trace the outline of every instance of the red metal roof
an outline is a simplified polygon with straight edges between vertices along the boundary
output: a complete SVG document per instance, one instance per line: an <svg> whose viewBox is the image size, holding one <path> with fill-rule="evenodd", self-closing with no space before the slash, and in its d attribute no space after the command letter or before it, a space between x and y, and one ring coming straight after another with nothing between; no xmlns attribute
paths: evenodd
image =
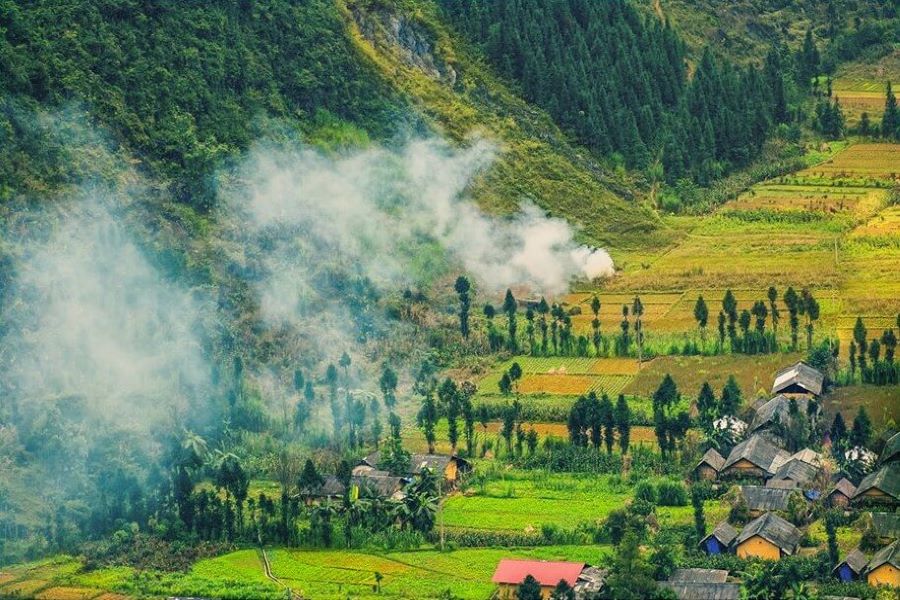
<svg viewBox="0 0 900 600"><path fill-rule="evenodd" d="M492 578L493 583L504 584L520 584L529 575L535 578L541 586L555 586L561 580L565 580L570 586L574 586L579 576L585 567L585 563L501 559Z"/></svg>

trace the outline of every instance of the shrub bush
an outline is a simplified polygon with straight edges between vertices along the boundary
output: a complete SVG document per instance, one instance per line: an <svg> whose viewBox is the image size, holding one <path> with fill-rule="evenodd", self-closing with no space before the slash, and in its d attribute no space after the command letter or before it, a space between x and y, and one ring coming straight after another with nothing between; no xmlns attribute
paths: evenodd
<svg viewBox="0 0 900 600"><path fill-rule="evenodd" d="M688 503L688 496L685 485L679 481L663 480L657 485L658 505L663 506L686 506Z"/></svg>

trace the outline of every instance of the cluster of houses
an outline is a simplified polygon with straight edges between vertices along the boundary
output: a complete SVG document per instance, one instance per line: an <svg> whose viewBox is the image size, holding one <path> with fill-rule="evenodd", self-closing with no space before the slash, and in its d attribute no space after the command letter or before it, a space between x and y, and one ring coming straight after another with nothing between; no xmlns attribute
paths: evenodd
<svg viewBox="0 0 900 600"><path fill-rule="evenodd" d="M900 505L900 434L896 434L887 441L875 469L856 486L844 476L829 477L824 468L822 456L808 448L792 453L785 451L773 425L790 423L792 402L797 414L809 414L811 403L821 394L823 375L803 362L778 372L773 389L775 396L754 406L752 419L746 430L749 437L735 446L724 456L712 448L706 452L694 470L694 477L699 480L747 482L739 487L739 502L744 503L751 521L739 531L726 522L719 523L700 543L702 549L709 554L732 552L742 558L777 559L797 553L803 535L799 528L781 516L789 512L791 499L800 495L805 503L822 502L829 507L849 510L877 508L885 512L871 512L874 528L885 546L868 559L858 548L851 552L834 570L835 576L844 581L864 579L871 584L900 586L900 541L896 538L900 524L900 515L892 512Z"/></svg>
<svg viewBox="0 0 900 600"><path fill-rule="evenodd" d="M749 423L729 416L724 424L747 436L724 456L712 448L707 451L694 470L694 479L718 482L740 481L738 502L745 503L749 522L739 530L724 520L699 542L701 550L709 554L733 553L741 558L775 560L800 553L803 531L785 518L790 513L790 502L819 503L846 511L867 509L879 542L884 546L869 558L859 549L852 550L832 571L840 581L863 580L874 586L883 585L900 586L900 513L895 512L900 506L900 432L888 439L874 471L856 486L846 477L828 475L822 455L808 448L789 453L779 434L781 425L790 426L792 415L802 414L815 419L824 380L822 373L801 362L776 373L771 399L758 401L753 407ZM492 580L499 586L499 599L515 598L518 586L528 574L538 581L544 598L549 598L561 579L573 588L577 600L596 597L603 587L606 571L580 563L503 559L498 566ZM680 600L737 600L740 596L740 584L729 578L728 571L711 569L678 569L668 580L659 584L672 590Z"/></svg>
<svg viewBox="0 0 900 600"><path fill-rule="evenodd" d="M382 499L401 500L405 497L405 487L425 470L430 470L440 481L444 490L454 489L462 476L471 471L471 464L467 460L455 455L427 454L411 454L407 473L397 476L378 468L381 461L381 453L377 451L365 457L353 468L349 486L358 488L361 494ZM336 476L332 475L326 477L321 485L303 492L308 502L317 502L327 500L336 500L343 497L347 491L347 485Z"/></svg>

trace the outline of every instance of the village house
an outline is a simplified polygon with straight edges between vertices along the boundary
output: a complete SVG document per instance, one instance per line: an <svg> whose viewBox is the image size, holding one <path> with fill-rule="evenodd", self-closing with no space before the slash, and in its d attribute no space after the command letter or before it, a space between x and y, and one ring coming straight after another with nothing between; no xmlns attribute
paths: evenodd
<svg viewBox="0 0 900 600"><path fill-rule="evenodd" d="M812 487L820 472L819 468L794 456L792 456L776 470L770 481L788 481L793 483L795 487L808 489Z"/></svg>
<svg viewBox="0 0 900 600"><path fill-rule="evenodd" d="M881 544L888 544L900 538L900 513L873 512L871 515L873 529Z"/></svg>
<svg viewBox="0 0 900 600"><path fill-rule="evenodd" d="M403 490L410 480L406 478L392 476L386 472L374 470L363 474L355 473L350 480L350 488L356 487L359 491L360 495L364 496L395 500L402 500L404 496ZM302 496L310 503L340 499L347 493L347 487L335 476L327 476L320 486L302 491Z"/></svg>
<svg viewBox="0 0 900 600"><path fill-rule="evenodd" d="M716 450L710 447L704 454L694 470L694 478L697 480L716 480L725 462L725 458Z"/></svg>
<svg viewBox="0 0 900 600"><path fill-rule="evenodd" d="M900 461L900 433L896 433L887 440L879 458L879 464L886 464L892 462Z"/></svg>
<svg viewBox="0 0 900 600"><path fill-rule="evenodd" d="M428 469L442 480L445 487L455 487L460 477L471 471L471 464L466 460L455 455L423 454L411 454L408 473L410 477L420 474L423 470ZM377 451L362 459L356 468L365 467L377 469L381 459L381 451Z"/></svg>
<svg viewBox="0 0 900 600"><path fill-rule="evenodd" d="M834 567L832 574L843 582L849 582L859 580L865 569L869 559L857 548L850 551L844 559Z"/></svg>
<svg viewBox="0 0 900 600"><path fill-rule="evenodd" d="M716 525L712 532L701 540L699 545L704 552L711 555L723 554L727 553L732 543L738 534L737 530L728 523L724 521Z"/></svg>
<svg viewBox="0 0 900 600"><path fill-rule="evenodd" d="M852 504L883 504L889 506L895 506L900 505L900 462L891 462L883 466L877 471L866 476L860 483L851 499Z"/></svg>
<svg viewBox="0 0 900 600"><path fill-rule="evenodd" d="M887 585L894 587L900 587L900 539L887 546L876 553L866 567L866 580L870 585L875 586Z"/></svg>
<svg viewBox="0 0 900 600"><path fill-rule="evenodd" d="M825 499L826 504L833 508L847 508L856 491L856 487L846 478L841 478L831 489L828 493Z"/></svg>
<svg viewBox="0 0 900 600"><path fill-rule="evenodd" d="M753 479L765 480L773 475L777 470L790 456L787 452L775 446L763 437L757 434L735 446L729 454L720 472L720 476L724 478Z"/></svg>
<svg viewBox="0 0 900 600"><path fill-rule="evenodd" d="M824 375L819 371L801 361L776 373L771 394L806 394L817 397L823 393Z"/></svg>
<svg viewBox="0 0 900 600"><path fill-rule="evenodd" d="M529 574L540 584L542 598L548 599L559 582L564 581L574 589L576 598L581 599L597 593L602 589L606 572L582 563L572 562L507 559L501 559L491 580L499 587L497 597L501 600L516 600L518 587Z"/></svg>
<svg viewBox="0 0 900 600"><path fill-rule="evenodd" d="M737 600L740 595L740 584L727 582L728 571L724 570L695 568L687 568L685 569L676 569L666 582L659 582L660 587L667 588L673 591L679 600Z"/></svg>
<svg viewBox="0 0 900 600"><path fill-rule="evenodd" d="M786 425L790 424L791 416L790 406L792 401L796 403L797 409L800 414L806 415L810 404L809 398L802 396L789 396L780 394L765 402L756 412L749 428L751 434L764 432L768 430L776 424L776 422Z"/></svg>
<svg viewBox="0 0 900 600"><path fill-rule="evenodd" d="M748 511L751 518L755 518L767 512L777 511L782 512L786 512L788 508L789 500L792 493L798 493L793 490L755 486L741 486L740 490L743 498L747 505Z"/></svg>
<svg viewBox="0 0 900 600"><path fill-rule="evenodd" d="M772 513L766 513L747 524L734 541L735 551L738 557L746 559L751 558L759 558L769 560L777 560L783 557L795 554L802 536L800 530L788 521Z"/></svg>

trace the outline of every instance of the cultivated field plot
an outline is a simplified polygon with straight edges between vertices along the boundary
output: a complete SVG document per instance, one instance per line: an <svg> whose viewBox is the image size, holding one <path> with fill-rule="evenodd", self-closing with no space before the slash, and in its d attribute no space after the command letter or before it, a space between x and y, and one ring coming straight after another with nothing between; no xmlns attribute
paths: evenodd
<svg viewBox="0 0 900 600"><path fill-rule="evenodd" d="M880 91L863 91L839 89L833 91L833 95L839 102L844 113L846 125L853 127L857 125L863 112L867 113L871 122L872 120L879 121L883 115L886 97L883 84Z"/></svg>
<svg viewBox="0 0 900 600"><path fill-rule="evenodd" d="M887 244L900 245L900 206L895 205L884 209L872 217L865 223L854 229L851 233L851 238L883 238Z"/></svg>
<svg viewBox="0 0 900 600"><path fill-rule="evenodd" d="M617 394L627 385L638 369L637 361L632 359L624 359L552 357L539 357L521 356L500 364L478 382L479 396L490 396L499 394L499 382L503 373L507 371L515 361L519 364L524 374L518 385L518 391L522 394L544 394L562 396L578 396L591 392Z"/></svg>
<svg viewBox="0 0 900 600"><path fill-rule="evenodd" d="M860 406L865 406L873 422L877 427L892 421L896 422L897 416L900 412L900 394L895 386L877 386L865 384L859 384L850 386L839 387L825 397L824 409L830 420L836 412L841 411L845 419L856 414Z"/></svg>
<svg viewBox="0 0 900 600"><path fill-rule="evenodd" d="M900 175L900 145L896 144L882 143L878 144L855 144L823 163L798 172L797 176L802 177L843 179L851 179L870 178L874 180L896 180Z"/></svg>
<svg viewBox="0 0 900 600"><path fill-rule="evenodd" d="M768 210L775 211L798 211L836 213L858 216L869 216L879 209L886 195L886 191L862 187L849 187L813 186L773 184L756 186L735 200L727 204L726 211Z"/></svg>
<svg viewBox="0 0 900 600"><path fill-rule="evenodd" d="M447 527L469 530L531 533L540 532L542 525L548 524L570 529L582 523L593 523L604 520L611 511L622 507L633 494L633 487L616 476L601 475L586 477L576 474L529 473L518 471L509 471L481 486L474 495L454 495L445 502L444 521ZM678 507L657 507L657 514L661 523L668 525L682 525L692 522L692 510L690 506ZM706 514L718 518L723 510L719 502L712 501L705 504Z"/></svg>
<svg viewBox="0 0 900 600"><path fill-rule="evenodd" d="M448 591L456 598L477 600L488 597L495 588L490 579L501 558L530 558L546 560L577 560L595 563L607 554L610 548L602 546L548 546L530 549L465 548L443 553L429 550L387 553L379 555L355 551L325 551L275 550L269 553L273 574L288 585L310 598L436 598ZM376 572L383 576L380 593L374 589Z"/></svg>

